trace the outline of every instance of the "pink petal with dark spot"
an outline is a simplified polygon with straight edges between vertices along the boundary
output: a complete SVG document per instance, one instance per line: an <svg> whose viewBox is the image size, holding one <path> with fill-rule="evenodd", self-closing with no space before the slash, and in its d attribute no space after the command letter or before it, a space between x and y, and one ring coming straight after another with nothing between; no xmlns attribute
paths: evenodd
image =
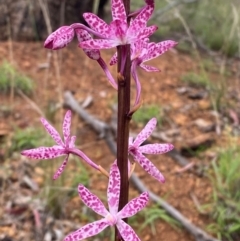
<svg viewBox="0 0 240 241"><path fill-rule="evenodd" d="M71 119L71 112L72 111L68 110L65 115L62 128L63 130L63 134L65 143L68 147L68 143L66 143L70 141L70 135Z"/></svg>
<svg viewBox="0 0 240 241"><path fill-rule="evenodd" d="M74 37L74 31L71 27L67 26L63 26L61 27L48 36L49 37L45 40L44 47L47 48L55 50L63 48L69 44L72 40Z"/></svg>
<svg viewBox="0 0 240 241"><path fill-rule="evenodd" d="M147 23L147 22L152 14L154 9L154 5L152 4L153 5L148 5L144 8L143 9L131 23L130 27L129 28L129 33L132 34L135 32L135 33L139 31L139 29L145 28Z"/></svg>
<svg viewBox="0 0 240 241"><path fill-rule="evenodd" d="M128 224L121 220L119 220L116 225L122 237L125 241L141 241L137 235L134 231ZM70 241L69 239L68 241Z"/></svg>
<svg viewBox="0 0 240 241"><path fill-rule="evenodd" d="M118 62L117 53L117 51L112 57L109 63L111 66L116 64Z"/></svg>
<svg viewBox="0 0 240 241"><path fill-rule="evenodd" d="M41 118L41 121L47 131L55 141L57 144L63 146L64 144L59 134L55 128L51 125L48 122L48 121L43 118Z"/></svg>
<svg viewBox="0 0 240 241"><path fill-rule="evenodd" d="M122 21L117 19L117 20L112 21L110 25L111 33L111 39L116 39L119 43L120 44L126 44L126 34L128 27L128 25L127 24L122 22Z"/></svg>
<svg viewBox="0 0 240 241"><path fill-rule="evenodd" d="M139 151L142 153L149 154L161 154L166 153L172 150L175 147L171 144L169 143L165 143L163 144L149 144L142 146L139 147Z"/></svg>
<svg viewBox="0 0 240 241"><path fill-rule="evenodd" d="M119 199L120 189L120 175L118 167L116 163L116 162L113 164L112 165L110 171L108 187L107 193L107 197L109 208L110 213L114 215L118 212Z"/></svg>
<svg viewBox="0 0 240 241"><path fill-rule="evenodd" d="M69 155L68 154L66 158L65 158L63 162L54 175L53 178L55 180L61 175L67 164Z"/></svg>
<svg viewBox="0 0 240 241"><path fill-rule="evenodd" d="M141 210L146 206L149 199L149 195L148 192L144 192L138 197L134 199L127 203L123 209L117 214L117 217L121 219L133 216L134 215Z"/></svg>
<svg viewBox="0 0 240 241"><path fill-rule="evenodd" d="M136 147L140 146L151 134L156 126L157 122L156 118L152 118L146 125L142 131L138 134L134 141L134 144L132 144Z"/></svg>
<svg viewBox="0 0 240 241"><path fill-rule="evenodd" d="M80 196L82 200L85 204L86 205L94 211L100 215L106 217L109 213L106 209L103 204L98 197L93 194L86 188L82 185L80 184L78 187L78 191Z"/></svg>
<svg viewBox="0 0 240 241"><path fill-rule="evenodd" d="M26 150L22 151L21 154L30 158L37 159L50 159L61 156L66 154L65 149L63 147L59 146L53 146L51 147L42 147Z"/></svg>
<svg viewBox="0 0 240 241"><path fill-rule="evenodd" d="M89 25L92 29L99 33L100 33L106 37L109 37L110 29L108 24L96 15L92 13L84 13L83 16L85 20Z"/></svg>
<svg viewBox="0 0 240 241"><path fill-rule="evenodd" d="M74 232L73 232L65 237L64 241L79 241L95 235L99 233L105 229L105 228L109 226L109 224L107 220L106 219L102 219L98 221L93 222L82 227Z"/></svg>
<svg viewBox="0 0 240 241"><path fill-rule="evenodd" d="M85 30L79 29L75 29L75 30L79 44L80 43L84 41L87 41L92 39L91 35ZM88 57L94 60L99 60L101 56L100 55L100 51L97 49L83 49L83 50Z"/></svg>
<svg viewBox="0 0 240 241"><path fill-rule="evenodd" d="M133 155L135 161L137 161L147 173L148 173L159 181L163 183L165 182L165 179L161 173L153 164L153 163L144 156L138 151Z"/></svg>
<svg viewBox="0 0 240 241"><path fill-rule="evenodd" d="M124 5L122 1L123 0L112 0L111 2L111 6L112 16L113 20L117 20L116 19L120 20L124 23L127 24L127 19L125 10Z"/></svg>
<svg viewBox="0 0 240 241"><path fill-rule="evenodd" d="M115 47L120 44L118 40L114 40L108 39L110 40L104 39L95 39L93 40L94 39L86 41L85 41L79 44L80 47L84 49L84 48L87 49L108 49L114 47Z"/></svg>
<svg viewBox="0 0 240 241"><path fill-rule="evenodd" d="M149 26L151 27L143 28L143 29L138 31L137 34L135 32L135 38L133 39L142 39L147 38L155 32L158 28L157 26ZM133 35L134 37L134 34L130 34Z"/></svg>
<svg viewBox="0 0 240 241"><path fill-rule="evenodd" d="M155 58L161 55L173 47L177 44L177 42L169 40L165 41L163 41L156 44L150 48L148 48L148 52L144 57L142 60L142 62L146 62L147 61Z"/></svg>

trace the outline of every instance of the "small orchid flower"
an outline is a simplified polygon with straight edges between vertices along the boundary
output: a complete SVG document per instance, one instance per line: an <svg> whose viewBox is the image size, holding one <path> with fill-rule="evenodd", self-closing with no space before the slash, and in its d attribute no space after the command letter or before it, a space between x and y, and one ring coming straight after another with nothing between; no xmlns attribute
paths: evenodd
<svg viewBox="0 0 240 241"><path fill-rule="evenodd" d="M91 59L96 60L101 67L105 73L111 85L116 89L117 89L117 84L115 80L112 76L105 62L101 57L99 49L87 49L83 48L84 53ZM86 41L92 39L91 35L85 30L81 29L75 29L75 31L79 44L79 45L84 41Z"/></svg>
<svg viewBox="0 0 240 241"><path fill-rule="evenodd" d="M129 154L133 156L134 160L140 164L144 170L159 181L163 183L165 182L165 179L158 169L154 166L152 162L146 158L143 154L162 154L171 151L174 147L173 145L168 143L162 144L149 144L141 146L140 146L151 134L156 126L157 122L156 118L152 118L147 124L144 128L137 136L134 141L132 137L129 138Z"/></svg>
<svg viewBox="0 0 240 241"><path fill-rule="evenodd" d="M158 57L173 47L177 44L177 42L170 40L163 41L158 43L150 42L149 44L149 40L150 39L146 38L145 39L141 39L131 44L131 58L132 64L131 69L131 73L136 85L136 97L134 106L138 105L140 100L141 89L141 85L137 74L137 68L138 66L148 72L155 72L160 71L160 70L152 66L147 65L143 64L145 62ZM113 57L112 57L110 61L110 65L112 65L116 64L118 60L116 52Z"/></svg>
<svg viewBox="0 0 240 241"><path fill-rule="evenodd" d="M112 0L111 3L112 16L113 20L109 25L101 19L96 15L92 13L84 13L83 16L85 20L95 33L94 34L102 39L94 39L85 41L80 44L81 48L92 49L104 49L111 48L116 46L130 44L140 39L148 37L152 34L157 30L157 26L146 27L148 21L154 9L154 1L151 0L146 2L150 3L144 8L140 12L135 19L131 21L130 26L128 26L127 17L125 9L122 0Z"/></svg>
<svg viewBox="0 0 240 241"><path fill-rule="evenodd" d="M74 36L74 29L69 26L63 26L61 27L49 35L47 39L46 39L44 43L44 47L50 49L57 50L65 47L73 40Z"/></svg>
<svg viewBox="0 0 240 241"><path fill-rule="evenodd" d="M80 184L78 188L79 195L83 202L96 213L104 217L101 219L92 223L88 224L73 232L65 237L64 241L79 241L84 239L95 235L99 233L107 227L110 226L116 225L119 232L124 241L130 240L141 241L137 235L131 227L126 223L122 219L130 217L134 215L145 207L149 199L149 195L148 192L145 192L125 205L122 210L118 212L120 189L120 175L119 170L115 162L111 167L108 186L107 196L109 211L105 208L103 204L98 197L93 194L86 188Z"/></svg>
<svg viewBox="0 0 240 241"><path fill-rule="evenodd" d="M87 162L90 165L96 169L99 170L99 166L98 166L87 157L84 153L77 149L76 149L74 144L75 142L76 137L74 136L70 137L71 116L71 112L72 111L68 110L65 115L63 123L63 132L64 142L61 138L61 137L55 128L48 123L44 118L41 118L41 121L47 131L55 141L57 145L55 145L51 147L41 147L22 151L21 154L30 158L37 159L50 159L64 155L67 155L63 162L56 172L53 177L54 180L58 178L66 167L70 153L77 155Z"/></svg>

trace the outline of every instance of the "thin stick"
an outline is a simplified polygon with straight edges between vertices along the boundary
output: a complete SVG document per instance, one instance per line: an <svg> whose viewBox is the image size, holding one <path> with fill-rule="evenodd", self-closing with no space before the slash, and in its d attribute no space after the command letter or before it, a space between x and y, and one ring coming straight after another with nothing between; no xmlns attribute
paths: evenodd
<svg viewBox="0 0 240 241"><path fill-rule="evenodd" d="M27 102L28 102L33 109L37 111L36 112L42 117L45 117L44 113L42 111L38 105L24 94L21 90L17 90L18 94Z"/></svg>

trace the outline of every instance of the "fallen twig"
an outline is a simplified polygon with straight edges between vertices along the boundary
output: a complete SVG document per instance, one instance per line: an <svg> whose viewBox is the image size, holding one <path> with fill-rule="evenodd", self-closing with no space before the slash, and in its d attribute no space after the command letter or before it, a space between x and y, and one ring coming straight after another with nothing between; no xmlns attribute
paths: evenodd
<svg viewBox="0 0 240 241"><path fill-rule="evenodd" d="M164 200L149 190L139 178L133 173L130 180L137 189L141 192L145 192L145 191L149 192L150 199L154 202L158 204L162 207L186 229L190 233L195 237L196 241L219 241L209 235L204 231L193 224L176 209ZM106 138L107 143L111 151L116 155L116 145L114 141L113 133L110 130L110 126L106 123L97 119L84 110L78 103L74 98L71 92L67 91L64 95L64 104L69 107L73 110L84 120L91 125L94 130L99 133L102 137ZM111 144L110 142L111 139Z"/></svg>

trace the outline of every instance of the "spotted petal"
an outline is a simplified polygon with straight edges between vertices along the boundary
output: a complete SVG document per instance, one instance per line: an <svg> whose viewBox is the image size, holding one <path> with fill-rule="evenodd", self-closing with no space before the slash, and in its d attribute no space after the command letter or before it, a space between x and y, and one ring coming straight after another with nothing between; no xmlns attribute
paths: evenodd
<svg viewBox="0 0 240 241"><path fill-rule="evenodd" d="M109 181L108 185L107 196L109 208L111 214L116 214L118 211L119 200L120 188L120 173L117 165L115 161L110 170Z"/></svg>
<svg viewBox="0 0 240 241"><path fill-rule="evenodd" d="M61 156L66 154L66 152L64 148L60 146L53 146L51 147L42 147L26 150L22 151L21 154L30 158L37 159L50 159Z"/></svg>
<svg viewBox="0 0 240 241"><path fill-rule="evenodd" d="M117 214L118 218L122 219L125 218L130 217L134 215L141 210L146 206L149 199L149 195L148 192L144 192L138 197L132 200L125 205L121 211Z"/></svg>
<svg viewBox="0 0 240 241"><path fill-rule="evenodd" d="M108 49L113 47L117 47L115 46L119 45L119 41L115 40L107 39L96 39L92 40L94 39L86 41L85 41L79 44L80 47L84 49L84 48L87 49Z"/></svg>
<svg viewBox="0 0 240 241"><path fill-rule="evenodd" d="M156 118L152 118L146 125L142 131L138 134L134 142L134 146L137 147L141 145L151 134L156 126L157 122Z"/></svg>
<svg viewBox="0 0 240 241"><path fill-rule="evenodd" d="M117 39L120 44L126 44L124 39L125 39L126 34L128 27L128 25L127 24L122 22L121 20L117 19L113 21L112 21L110 25L111 32L111 36L114 36L114 39Z"/></svg>
<svg viewBox="0 0 240 241"><path fill-rule="evenodd" d="M147 22L152 14L154 9L154 4L150 4L143 8L143 9L131 23L130 27L129 28L129 33L135 33L139 31L139 29L145 28L147 23Z"/></svg>
<svg viewBox="0 0 240 241"><path fill-rule="evenodd" d="M165 182L165 179L161 173L153 164L150 160L149 160L143 155L138 151L136 151L136 152L133 157L134 157L134 160L138 162L147 173L148 173L159 181L163 183Z"/></svg>
<svg viewBox="0 0 240 241"><path fill-rule="evenodd" d="M116 64L118 62L117 51L112 57L109 63L111 66Z"/></svg>
<svg viewBox="0 0 240 241"><path fill-rule="evenodd" d="M92 38L90 34L85 30L81 29L75 29L76 34L79 44L84 41L91 40ZM101 56L100 55L100 51L97 49L83 49L84 53L90 58L94 60L99 60Z"/></svg>
<svg viewBox="0 0 240 241"><path fill-rule="evenodd" d="M127 24L127 18L125 8L123 3L122 0L112 0L111 3L111 8L112 16L113 20L117 20L117 19L122 21L123 23Z"/></svg>
<svg viewBox="0 0 240 241"><path fill-rule="evenodd" d="M123 239L123 240L128 241L141 241L133 229L126 223L122 220L119 220L116 225L118 229L118 230L121 235ZM68 241L70 241L69 239Z"/></svg>
<svg viewBox="0 0 240 241"><path fill-rule="evenodd" d="M109 37L110 32L110 28L108 24L96 15L92 13L84 13L83 16L85 20L92 29L106 37Z"/></svg>
<svg viewBox="0 0 240 241"><path fill-rule="evenodd" d="M68 145L68 143L70 140L70 135L71 119L71 112L72 111L68 110L65 115L62 128L63 129L63 133L65 144Z"/></svg>
<svg viewBox="0 0 240 241"><path fill-rule="evenodd" d="M55 141L58 145L63 146L64 144L59 134L55 128L51 125L48 122L48 121L43 118L41 118L41 121L47 131Z"/></svg>
<svg viewBox="0 0 240 241"><path fill-rule="evenodd" d="M99 233L107 227L110 225L106 219L102 219L100 220L96 221L92 223L86 225L82 227L76 231L70 234L65 237L64 241L79 241L95 235Z"/></svg>
<svg viewBox="0 0 240 241"><path fill-rule="evenodd" d="M142 146L139 147L139 151L142 153L149 154L161 154L166 153L172 150L175 147L171 144L169 143L165 143L163 144L149 144Z"/></svg>
<svg viewBox="0 0 240 241"><path fill-rule="evenodd" d="M67 155L63 162L56 172L55 173L53 177L54 180L56 180L62 173L66 166L68 161L69 155Z"/></svg>
<svg viewBox="0 0 240 241"><path fill-rule="evenodd" d="M63 26L61 27L49 35L47 39L45 40L44 45L45 48L51 49L55 50L63 48L66 46L73 40L74 36L74 29L68 26Z"/></svg>
<svg viewBox="0 0 240 241"><path fill-rule="evenodd" d="M155 32L158 28L157 26L153 25L152 26L136 30L138 31L136 32L128 30L130 29L130 27L127 31L128 41L128 43L131 43L137 41L137 40L147 38Z"/></svg>
<svg viewBox="0 0 240 241"><path fill-rule="evenodd" d="M165 40L167 41L163 41L156 44L150 48L149 49L148 53L144 56L143 61L144 62L148 61L149 60L153 59L161 55L177 44L177 42L170 40Z"/></svg>
<svg viewBox="0 0 240 241"><path fill-rule="evenodd" d="M105 217L106 216L110 213L108 212L99 198L93 194L86 188L82 185L80 184L78 187L78 191L80 196L82 200L85 204L86 205L98 214Z"/></svg>

